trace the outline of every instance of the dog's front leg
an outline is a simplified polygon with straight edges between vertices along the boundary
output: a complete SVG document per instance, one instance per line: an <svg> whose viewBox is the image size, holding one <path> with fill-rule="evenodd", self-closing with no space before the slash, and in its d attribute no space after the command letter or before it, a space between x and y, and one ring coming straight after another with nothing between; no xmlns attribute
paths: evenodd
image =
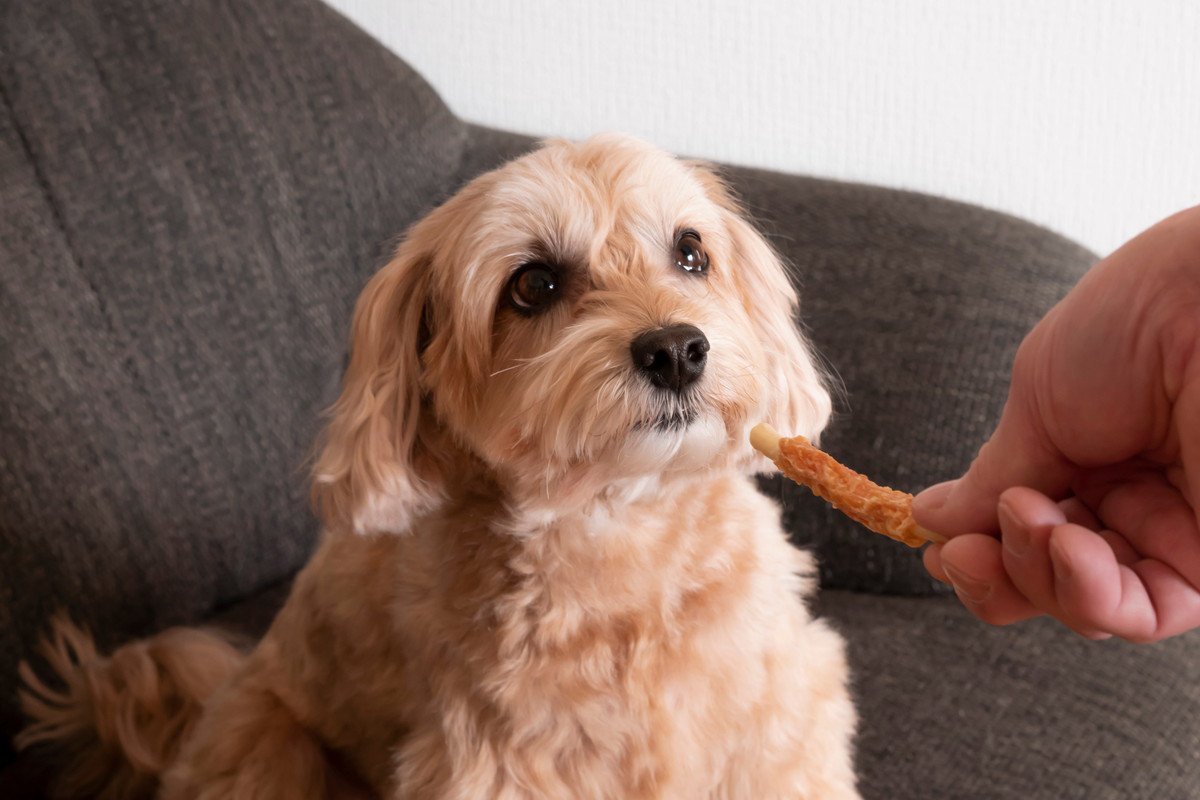
<svg viewBox="0 0 1200 800"><path fill-rule="evenodd" d="M619 796L610 793L578 792L566 787L555 777L525 773L523 779L515 778L516 767L527 766L533 760L518 754L503 756L485 740L472 735L471 724L454 732L456 748L448 741L445 725L454 726L443 718L441 722L432 721L416 728L404 740L395 757L394 788L385 800L464 800L477 798L491 800L546 800L550 798L603 798ZM539 783L539 777L549 779L544 783Z"/></svg>
<svg viewBox="0 0 1200 800"><path fill-rule="evenodd" d="M482 743L477 747L452 753L442 725L431 722L414 729L406 736L397 753L394 789L387 800L448 800L460 798L482 798L512 800L527 797L510 786L504 787L502 779L503 771L491 748Z"/></svg>
<svg viewBox="0 0 1200 800"><path fill-rule="evenodd" d="M853 767L853 739L857 716L848 687L848 672L842 638L821 621L810 621L787 631L794 635L773 643L776 649L767 672L770 698L734 753L720 787L714 793L715 797L745 800L861 800Z"/></svg>

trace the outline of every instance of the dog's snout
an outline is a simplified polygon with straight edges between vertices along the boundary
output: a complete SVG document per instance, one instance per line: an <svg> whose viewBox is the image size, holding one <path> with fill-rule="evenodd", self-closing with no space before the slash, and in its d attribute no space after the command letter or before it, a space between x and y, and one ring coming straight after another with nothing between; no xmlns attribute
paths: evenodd
<svg viewBox="0 0 1200 800"><path fill-rule="evenodd" d="M710 345L708 340L700 329L691 324L678 324L644 332L636 337L631 344L631 352L635 366L646 375L655 386L679 393L699 378L704 370Z"/></svg>

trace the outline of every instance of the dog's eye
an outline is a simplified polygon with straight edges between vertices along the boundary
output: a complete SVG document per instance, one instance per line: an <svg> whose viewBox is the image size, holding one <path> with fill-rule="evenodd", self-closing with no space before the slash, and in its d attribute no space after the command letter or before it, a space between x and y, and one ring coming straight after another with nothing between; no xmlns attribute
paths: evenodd
<svg viewBox="0 0 1200 800"><path fill-rule="evenodd" d="M560 286L557 275L547 264L535 262L525 265L511 277L508 287L509 301L512 306L523 313L532 314L542 311L557 297Z"/></svg>
<svg viewBox="0 0 1200 800"><path fill-rule="evenodd" d="M690 229L686 229L678 235L674 251L674 259L677 266L687 272L695 274L702 274L707 271L709 264L708 256L703 247L698 233Z"/></svg>

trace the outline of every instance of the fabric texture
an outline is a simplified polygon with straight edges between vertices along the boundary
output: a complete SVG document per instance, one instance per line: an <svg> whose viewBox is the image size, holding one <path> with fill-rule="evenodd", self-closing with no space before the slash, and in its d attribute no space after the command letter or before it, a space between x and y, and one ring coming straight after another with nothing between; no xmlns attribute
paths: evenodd
<svg viewBox="0 0 1200 800"><path fill-rule="evenodd" d="M1200 796L1200 683L1196 679L1200 653L1200 631L1153 645L1134 645L1118 641L1090 642L1045 618L1006 628L985 627L949 598L902 598L829 590L820 596L817 610L846 636L860 721L856 760L864 799L873 800L928 800L932 798L971 798L977 800L1149 800Z"/></svg>
<svg viewBox="0 0 1200 800"><path fill-rule="evenodd" d="M58 607L65 608L109 643L200 616L294 571L306 559L316 531L307 501L306 459L340 373L352 303L397 234L440 200L462 156L465 130L414 71L319 2L130 0L122 3L12 2L0 4L0 363L0 698L0 731L14 730L14 666Z"/></svg>
<svg viewBox="0 0 1200 800"><path fill-rule="evenodd" d="M312 544L316 525L306 503L306 458L342 368L350 309L359 290L406 226L474 175L532 147L533 139L460 123L414 71L316 0L124 0L120 3L0 2L0 487L0 733L5 745L19 724L13 701L16 661L27 655L52 612L63 607L109 643L210 615L252 633L263 630ZM961 472L999 415L1012 355L1024 331L1068 288L1093 257L1056 235L1003 215L922 195L730 168L728 179L797 273L804 323L837 379L838 412L822 444L847 464L907 491ZM863 717L859 762L866 797L1183 797L1199 784L1197 635L1146 648L1081 642L1049 622L996 631L978 624L945 598L909 599L831 591L820 607L848 637ZM780 497L794 540L819 551L824 586L893 593L932 592L915 553L854 527L798 486L766 479L763 487ZM3 770L0 797L37 797L38 771L24 758Z"/></svg>

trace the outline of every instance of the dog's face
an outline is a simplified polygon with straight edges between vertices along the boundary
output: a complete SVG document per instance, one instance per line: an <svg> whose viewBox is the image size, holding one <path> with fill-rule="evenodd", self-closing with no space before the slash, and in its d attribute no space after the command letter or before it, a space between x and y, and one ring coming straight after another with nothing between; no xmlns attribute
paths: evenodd
<svg viewBox="0 0 1200 800"><path fill-rule="evenodd" d="M829 417L830 399L795 323L796 297L779 259L742 216L712 173L632 139L608 136L578 144L556 142L477 179L414 227L391 262L370 282L356 308L351 362L316 471L316 488L330 522L367 530L403 530L414 515L432 507L461 468L452 452L483 462L511 503L552 515L578 510L594 501L655 492L671 481L700 479L708 469L759 469L766 463L751 454L747 441L748 426L766 419L782 430L815 436Z"/></svg>

